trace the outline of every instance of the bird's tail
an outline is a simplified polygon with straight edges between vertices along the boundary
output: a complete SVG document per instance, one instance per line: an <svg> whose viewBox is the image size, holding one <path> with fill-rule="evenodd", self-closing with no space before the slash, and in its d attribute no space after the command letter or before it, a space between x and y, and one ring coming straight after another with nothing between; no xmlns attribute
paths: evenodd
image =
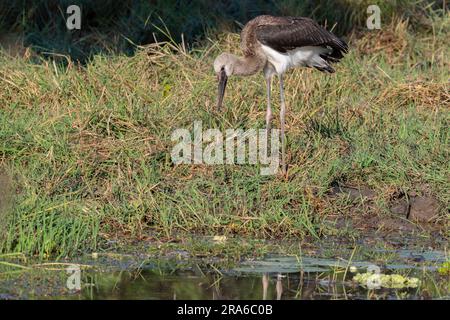
<svg viewBox="0 0 450 320"><path fill-rule="evenodd" d="M315 66L313 67L322 72L331 73L335 73L335 69L332 67L327 63L325 64L327 65L319 66Z"/></svg>

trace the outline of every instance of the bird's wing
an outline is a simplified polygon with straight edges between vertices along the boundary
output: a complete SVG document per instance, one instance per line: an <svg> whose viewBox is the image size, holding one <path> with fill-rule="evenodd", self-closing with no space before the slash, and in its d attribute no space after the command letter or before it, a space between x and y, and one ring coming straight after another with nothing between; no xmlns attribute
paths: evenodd
<svg viewBox="0 0 450 320"><path fill-rule="evenodd" d="M275 50L281 52L285 52L299 47L308 46L318 46L329 47L333 49L331 56L336 59L342 58L344 53L348 53L348 47L346 43L329 31L322 27L313 20L308 18L298 17L271 17L264 23L259 24L255 29L256 37L259 42L270 47Z"/></svg>

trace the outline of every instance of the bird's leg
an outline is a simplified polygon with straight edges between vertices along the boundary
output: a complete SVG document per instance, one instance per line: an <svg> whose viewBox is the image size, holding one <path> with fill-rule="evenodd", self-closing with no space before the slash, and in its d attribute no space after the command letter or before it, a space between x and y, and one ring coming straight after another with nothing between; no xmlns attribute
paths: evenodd
<svg viewBox="0 0 450 320"><path fill-rule="evenodd" d="M284 173L286 173L286 169L285 150L285 115L286 111L285 100L284 92L283 77L282 75L279 76L280 82L280 99L281 103L280 110L281 135L281 141L282 157L281 161L282 171Z"/></svg>
<svg viewBox="0 0 450 320"><path fill-rule="evenodd" d="M268 137L270 132L271 126L272 115L271 102L271 81L272 77L266 77L267 98L267 102L266 119L266 126Z"/></svg>

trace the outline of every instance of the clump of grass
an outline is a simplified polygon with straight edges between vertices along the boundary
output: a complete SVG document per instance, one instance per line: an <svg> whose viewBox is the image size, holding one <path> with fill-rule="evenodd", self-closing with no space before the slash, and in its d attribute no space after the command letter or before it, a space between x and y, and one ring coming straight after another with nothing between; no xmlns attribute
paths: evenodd
<svg viewBox="0 0 450 320"><path fill-rule="evenodd" d="M176 42L158 43L140 48L134 56L117 55L111 56L97 55L83 68L69 60L65 66L42 59L38 65L22 57L13 58L0 52L0 76L3 86L0 95L0 162L8 167L17 189L6 239L1 244L0 251L63 256L83 250L95 250L100 242L115 239L142 239L150 230L158 237L169 237L176 232L210 235L225 234L273 239L317 237L333 232L325 221L328 215L348 211L348 204L331 201L326 194L334 182L371 187L383 199L396 190L408 190L424 183L442 203L448 203L448 107L448 47L445 43L449 28L449 15L433 19L433 31L416 33L403 20L380 31L376 39L369 33L352 40L350 53L337 68L337 73L331 77L311 70L295 70L286 76L289 178L260 176L257 165L236 166L174 165L170 159L172 131L177 128L192 128L193 121L202 120L205 128L264 128L265 85L260 75L248 78L230 78L223 114L214 113L216 84L211 65L214 56L223 50L238 51L237 35L226 34L200 48L189 50ZM370 44L388 34L394 34L401 29L402 38L394 38L394 50L370 50ZM387 209L376 201L369 214L384 214Z"/></svg>

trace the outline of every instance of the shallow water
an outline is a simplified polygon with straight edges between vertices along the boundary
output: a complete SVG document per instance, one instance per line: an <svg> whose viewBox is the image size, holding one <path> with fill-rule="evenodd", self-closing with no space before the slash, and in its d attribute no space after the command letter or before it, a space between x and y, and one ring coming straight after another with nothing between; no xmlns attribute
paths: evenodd
<svg viewBox="0 0 450 320"><path fill-rule="evenodd" d="M425 251L399 250L385 253L396 256L396 261L379 265L369 261L350 261L340 258L331 258L267 255L264 259L246 260L233 267L225 267L208 263L200 263L177 259L142 259L129 255L117 257L101 256L96 259L84 259L80 273L79 289L67 287L71 274L66 264L60 267L48 266L37 271L23 272L17 275L12 274L0 276L0 299L430 299L449 299L449 277L438 274L437 267L447 260L445 253L440 251ZM420 279L418 286L413 288L402 287L397 289L378 287L370 287L351 280L357 274L375 266L381 274L399 274Z"/></svg>

